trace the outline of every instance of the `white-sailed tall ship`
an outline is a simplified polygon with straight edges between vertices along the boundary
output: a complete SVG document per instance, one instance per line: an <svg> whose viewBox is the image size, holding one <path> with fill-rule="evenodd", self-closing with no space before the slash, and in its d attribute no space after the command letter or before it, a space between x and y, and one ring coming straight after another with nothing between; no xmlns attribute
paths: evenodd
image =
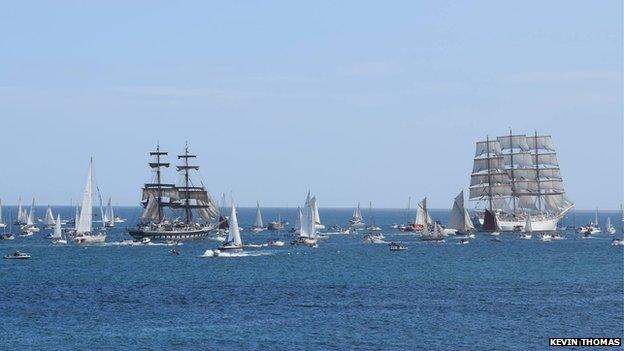
<svg viewBox="0 0 624 351"><path fill-rule="evenodd" d="M90 160L88 170L87 179L84 190L81 209L79 218L75 233L74 234L74 242L81 244L96 243L103 243L106 239L106 233L102 231L100 232L94 232L93 227L93 193L94 187L93 164L92 158Z"/></svg>
<svg viewBox="0 0 624 351"><path fill-rule="evenodd" d="M156 151L150 152L150 156L154 158L148 165L154 172L154 180L150 183L146 183L142 190L142 199L141 203L144 208L140 223L134 228L127 230L134 239L156 241L175 241L201 239L205 238L211 230L216 228L215 222L219 213L218 206L201 181L196 184L192 180L191 171L198 171L199 166L189 165L189 160L197 157L189 153L188 144L183 154L177 156L182 163L176 167L181 176L182 180L180 185L162 182L161 169L169 167L169 163L161 159L169 153L163 151L157 146ZM176 218L169 220L165 214L165 208L174 213L181 210L183 219ZM193 215L198 215L201 219L201 223L195 220Z"/></svg>
<svg viewBox="0 0 624 351"><path fill-rule="evenodd" d="M484 209L489 209L496 217L502 231L520 231L525 227L526 219L530 214L532 231L556 231L557 222L575 205L566 198L559 166L553 142L550 136L534 134L533 136L515 135L510 131L509 135L477 142L473 170L471 175L470 200L477 201L477 211L480 224L483 224Z"/></svg>

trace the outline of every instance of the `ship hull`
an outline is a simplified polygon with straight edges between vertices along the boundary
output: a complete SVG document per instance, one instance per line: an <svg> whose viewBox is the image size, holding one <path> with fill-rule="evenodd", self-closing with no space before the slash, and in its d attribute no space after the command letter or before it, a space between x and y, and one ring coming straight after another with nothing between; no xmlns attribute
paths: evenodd
<svg viewBox="0 0 624 351"><path fill-rule="evenodd" d="M199 229L195 230L173 230L169 231L147 230L135 228L128 230L129 235L138 240L145 238L149 238L153 242L180 241L201 240L206 239L212 229L212 228Z"/></svg>
<svg viewBox="0 0 624 351"><path fill-rule="evenodd" d="M535 219L531 218L531 225L532 231L536 232L541 231L556 231L558 222L560 218L558 217L550 217L552 218L539 219ZM518 231L518 229L523 229L525 225L525 220L514 220L516 221L504 220L499 218L498 221L501 231L505 232L509 232ZM479 223L483 226L483 218L479 218Z"/></svg>

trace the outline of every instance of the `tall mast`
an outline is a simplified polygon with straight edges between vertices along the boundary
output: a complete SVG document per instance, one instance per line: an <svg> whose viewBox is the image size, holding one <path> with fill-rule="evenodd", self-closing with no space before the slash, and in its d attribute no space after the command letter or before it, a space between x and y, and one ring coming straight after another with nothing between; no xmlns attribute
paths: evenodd
<svg viewBox="0 0 624 351"><path fill-rule="evenodd" d="M513 154L514 156L513 140L513 136L511 128L510 129L510 142L510 160L511 174L510 172L511 180L511 186L512 198L513 212L515 215L516 211L516 196L515 186L514 169Z"/></svg>
<svg viewBox="0 0 624 351"><path fill-rule="evenodd" d="M189 165L189 159L197 156L192 154L189 154L188 148L188 143L186 143L184 153L183 155L178 155L178 159L183 159L183 165L177 167L178 171L183 171L184 182L183 197L183 202L182 207L184 207L185 215L185 223L190 224L192 220L192 208L195 207L197 208L206 206L192 205L190 199L195 198L196 194L191 194L191 191L203 190L203 187L195 187L191 186L190 176L189 171L193 169L198 171L199 167L197 166Z"/></svg>
<svg viewBox="0 0 624 351"><path fill-rule="evenodd" d="M167 152L161 152L159 147L159 143L157 143L156 151L150 152L150 156L156 156L156 162L152 162L149 164L151 168L156 168L156 178L157 198L156 196L158 210L157 219L158 224L163 220L164 214L163 216L162 195L162 190L161 167L169 167L169 163L165 163L161 162L161 156L167 155Z"/></svg>
<svg viewBox="0 0 624 351"><path fill-rule="evenodd" d="M486 138L487 158L486 156L487 162L487 169L488 187L489 207L490 211L494 210L493 209L492 198L491 179L490 158L491 158L490 154L489 139L489 134Z"/></svg>
<svg viewBox="0 0 624 351"><path fill-rule="evenodd" d="M537 190L538 196L537 194L538 204L538 210L540 211L542 210L541 201L541 193L539 167L539 152L537 146L537 131L534 132L535 138L534 137L535 156L535 160L536 178Z"/></svg>

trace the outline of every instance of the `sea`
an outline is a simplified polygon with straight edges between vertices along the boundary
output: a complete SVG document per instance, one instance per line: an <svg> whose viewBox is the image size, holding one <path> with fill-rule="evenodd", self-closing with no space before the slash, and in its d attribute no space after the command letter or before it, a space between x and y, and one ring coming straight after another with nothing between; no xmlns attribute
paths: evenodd
<svg viewBox="0 0 624 351"><path fill-rule="evenodd" d="M266 231L255 235L246 229L241 233L244 243L254 246L229 257L201 257L206 250L218 247L218 242L209 240L186 242L176 247L181 255L171 255L169 245L119 245L127 227L135 224L140 214L140 208L118 207L115 213L127 220L108 231L107 244L53 246L45 237L49 231L0 243L0 255L20 250L32 254L29 260L0 260L0 350L507 350L547 350L550 337L624 337L624 246L611 246L612 236L604 233L583 241L572 229L565 232L566 240L548 242L519 240L514 233L502 233L500 243L481 233L464 246L452 238L443 243L420 242L414 234L390 229L391 224L404 222L407 215L403 209L376 209L373 213L376 224L382 227L386 240L399 242L409 249L391 253L387 245L364 243L363 234L331 235L316 247L291 246L289 234ZM346 226L353 209L319 209L323 223ZM262 210L265 222L281 217L294 224L295 209L266 208ZM564 225L581 225L593 219L594 212L576 211L565 218ZM621 237L619 213L603 211L598 216L603 227L609 216ZM239 223L248 228L254 217L255 208L240 208ZM449 210L432 210L433 219L447 222ZM74 217L74 208L52 207L66 219ZM280 238L287 243L282 247L261 246L272 238ZM5 217L16 208L5 206ZM46 208L36 208L42 218Z"/></svg>

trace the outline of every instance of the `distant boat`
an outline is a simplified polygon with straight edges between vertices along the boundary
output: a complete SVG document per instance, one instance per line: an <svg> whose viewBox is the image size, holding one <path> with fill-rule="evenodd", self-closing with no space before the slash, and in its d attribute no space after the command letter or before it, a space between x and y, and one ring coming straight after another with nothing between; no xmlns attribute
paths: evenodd
<svg viewBox="0 0 624 351"><path fill-rule="evenodd" d="M398 243L394 242L391 242L389 245L390 252L391 251L402 251L407 250L407 247L403 246Z"/></svg>
<svg viewBox="0 0 624 351"><path fill-rule="evenodd" d="M352 227L362 227L364 226L362 214L361 215L360 203L358 202L357 206L354 210L352 217L349 221L349 225Z"/></svg>
<svg viewBox="0 0 624 351"><path fill-rule="evenodd" d="M19 260L25 259L29 259L31 258L30 254L18 251L15 251L13 254L4 256L4 259L21 259Z"/></svg>
<svg viewBox="0 0 624 351"><path fill-rule="evenodd" d="M272 221L268 223L267 229L270 230L278 231L284 228L284 221L281 220L281 216L278 212L278 217L276 221Z"/></svg>
<svg viewBox="0 0 624 351"><path fill-rule="evenodd" d="M370 232L377 231L381 231L381 228L375 224L374 213L373 214L372 202L369 202L369 211L368 226L366 229Z"/></svg>
<svg viewBox="0 0 624 351"><path fill-rule="evenodd" d="M296 240L291 243L296 244L302 244L314 247L317 245L317 238L314 210L312 201L314 201L310 197L310 193L308 192L304 206L301 215L299 234Z"/></svg>
<svg viewBox="0 0 624 351"><path fill-rule="evenodd" d="M487 232L488 232L493 236L499 236L500 234L501 229L497 218L495 214L489 210L487 208L484 213L484 221L482 227L482 231Z"/></svg>
<svg viewBox="0 0 624 351"><path fill-rule="evenodd" d="M45 217L43 222L44 228L45 229L50 229L54 228L55 224L55 222L52 211L50 206L48 206L47 209Z"/></svg>
<svg viewBox="0 0 624 351"><path fill-rule="evenodd" d="M255 233L257 233L265 230L266 229L264 226L261 212L259 204L259 202L257 202L257 206L254 223L253 224L251 230Z"/></svg>
<svg viewBox="0 0 624 351"><path fill-rule="evenodd" d="M587 235L592 235L601 233L601 230L599 225L598 216L598 208L596 208L595 213L595 217L594 221L580 227L578 231L582 234Z"/></svg>
<svg viewBox="0 0 624 351"><path fill-rule="evenodd" d="M4 220L2 208L2 204L0 199L0 228L5 228L7 225Z"/></svg>
<svg viewBox="0 0 624 351"><path fill-rule="evenodd" d="M617 238L613 238L615 239L612 239L611 245L616 246L623 246L624 244L624 239Z"/></svg>
<svg viewBox="0 0 624 351"><path fill-rule="evenodd" d="M322 224L320 219L318 203L316 198L314 195L311 200L311 204L313 215L315 228L318 230L324 230L326 226Z"/></svg>
<svg viewBox="0 0 624 351"><path fill-rule="evenodd" d="M524 233L523 231L520 235L520 239L526 240L530 240L532 237L532 226L531 222L530 215L527 215L524 227Z"/></svg>
<svg viewBox="0 0 624 351"><path fill-rule="evenodd" d="M417 206L416 217L414 223L414 231L422 231L425 227L433 225L433 221L426 207L426 196Z"/></svg>
<svg viewBox="0 0 624 351"><path fill-rule="evenodd" d="M93 233L92 220L93 222L93 192L94 188L93 181L93 162L90 158L89 164L87 178L83 194L82 204L79 219L74 237L74 241L81 244L86 243L101 243L105 242L106 238L105 232Z"/></svg>
<svg viewBox="0 0 624 351"><path fill-rule="evenodd" d="M103 219L105 228L106 227L114 227L116 222L115 219L114 212L111 201L111 198L109 197L105 213L104 212L104 217Z"/></svg>
<svg viewBox="0 0 624 351"><path fill-rule="evenodd" d="M445 241L445 237L440 226L437 222L433 222L428 212L427 203L427 198L425 197L419 204L419 208L422 217L416 219L423 221L422 229L421 231L420 240L424 241L428 241L441 242ZM427 223L430 221L434 223L432 223L433 231L430 230L430 224Z"/></svg>
<svg viewBox="0 0 624 351"><path fill-rule="evenodd" d="M36 226L35 221L35 200L33 197L32 203L30 209L26 218L26 224L22 225L21 227L22 235L25 236L29 236L36 232L38 232L41 230Z"/></svg>
<svg viewBox="0 0 624 351"><path fill-rule="evenodd" d="M224 250L229 250L242 251L243 246L239 230L238 222L237 217L236 208L233 203L229 220L230 222L228 234L226 240L220 248L219 246L219 250L223 251Z"/></svg>
<svg viewBox="0 0 624 351"><path fill-rule="evenodd" d="M616 233L616 230L614 226L612 225L610 217L607 218L606 230L608 233L612 235Z"/></svg>
<svg viewBox="0 0 624 351"><path fill-rule="evenodd" d="M18 206L16 220L14 224L19 226L24 225L26 224L28 215L24 212L25 210L22 205L22 197L20 196L18 200Z"/></svg>
<svg viewBox="0 0 624 351"><path fill-rule="evenodd" d="M468 212L464 206L464 194L463 189L455 198L451 212L450 217L448 228L445 230L454 230L454 234L460 236L465 236L474 237L474 233L473 235L472 232L475 228Z"/></svg>
<svg viewBox="0 0 624 351"><path fill-rule="evenodd" d="M58 244L67 244L67 241L63 236L61 225L61 223L60 214L57 214L57 219L55 222L55 226L54 231L50 238L53 240L53 243Z"/></svg>

